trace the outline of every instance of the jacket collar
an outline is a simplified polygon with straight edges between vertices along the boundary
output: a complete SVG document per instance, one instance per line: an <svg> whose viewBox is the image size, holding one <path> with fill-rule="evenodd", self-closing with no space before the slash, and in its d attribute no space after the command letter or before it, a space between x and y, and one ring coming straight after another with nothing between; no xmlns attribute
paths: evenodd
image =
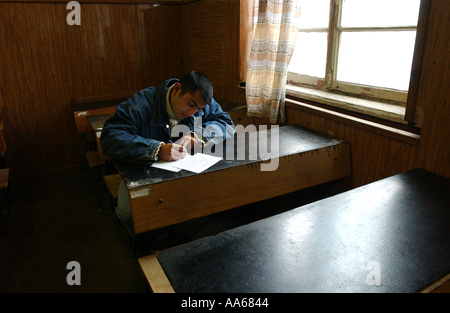
<svg viewBox="0 0 450 313"><path fill-rule="evenodd" d="M165 81L158 89L156 93L155 100L155 106L152 119L150 123L151 126L159 127L169 125L169 115L166 110L166 95L169 88L174 84L180 80L176 79L171 79ZM180 121L180 124L190 125L194 125L194 118L198 118L204 116L204 111L205 110L201 109L195 113L193 117L188 117Z"/></svg>
<svg viewBox="0 0 450 313"><path fill-rule="evenodd" d="M156 127L160 127L169 124L169 116L166 110L166 95L169 88L174 84L180 80L176 79L171 79L165 81L157 90L156 95L154 101L155 105L152 119L149 125Z"/></svg>

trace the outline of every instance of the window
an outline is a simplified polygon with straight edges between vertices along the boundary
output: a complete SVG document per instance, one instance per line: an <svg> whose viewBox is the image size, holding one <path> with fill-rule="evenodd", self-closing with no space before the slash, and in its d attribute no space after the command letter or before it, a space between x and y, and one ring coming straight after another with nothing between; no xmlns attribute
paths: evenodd
<svg viewBox="0 0 450 313"><path fill-rule="evenodd" d="M288 82L317 89L353 96L380 100L404 107L406 103L411 73L420 5L420 0L301 0L302 14L299 34L296 47L288 69Z"/></svg>

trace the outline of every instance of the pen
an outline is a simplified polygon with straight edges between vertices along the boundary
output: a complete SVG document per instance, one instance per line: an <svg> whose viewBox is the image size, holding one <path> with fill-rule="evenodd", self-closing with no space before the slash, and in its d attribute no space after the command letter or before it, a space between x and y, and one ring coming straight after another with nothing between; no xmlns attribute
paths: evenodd
<svg viewBox="0 0 450 313"><path fill-rule="evenodd" d="M183 152L184 147L182 145L181 148L179 150L180 153ZM171 140L168 140L169 143L174 144Z"/></svg>

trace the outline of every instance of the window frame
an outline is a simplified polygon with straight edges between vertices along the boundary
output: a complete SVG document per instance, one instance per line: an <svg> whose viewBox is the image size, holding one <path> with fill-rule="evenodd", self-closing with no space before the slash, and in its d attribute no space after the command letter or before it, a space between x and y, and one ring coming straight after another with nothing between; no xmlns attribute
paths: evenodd
<svg viewBox="0 0 450 313"><path fill-rule="evenodd" d="M416 43L418 34L418 25L414 26L388 27L364 27L352 28L340 26L342 11L342 0L330 0L330 5L328 35L328 42L325 78L307 76L291 72L288 72L287 77L288 84L298 85L313 88L320 89L325 91L347 95L351 97L355 97L389 103L405 107L408 99L408 91L403 91L360 84L338 81L337 78L337 68L340 38L342 32L351 31L409 31L413 30L416 31ZM316 32L319 30L324 33L325 28L316 28L312 29L304 29L298 31L300 32ZM419 19L421 13L419 11Z"/></svg>

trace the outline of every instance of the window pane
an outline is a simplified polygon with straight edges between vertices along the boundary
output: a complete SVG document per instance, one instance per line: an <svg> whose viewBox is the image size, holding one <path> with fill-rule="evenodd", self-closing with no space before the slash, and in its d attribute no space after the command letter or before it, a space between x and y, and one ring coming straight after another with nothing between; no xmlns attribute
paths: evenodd
<svg viewBox="0 0 450 313"><path fill-rule="evenodd" d="M400 32L345 32L341 34L337 75L337 81L340 81L389 88L406 91L409 86L415 41L416 31L402 31Z"/></svg>
<svg viewBox="0 0 450 313"><path fill-rule="evenodd" d="M301 16L299 24L301 28L327 28L329 24L329 18L330 0L300 0L301 12Z"/></svg>
<svg viewBox="0 0 450 313"><path fill-rule="evenodd" d="M288 71L298 73L302 75L314 76L315 77L324 78L326 70L327 46L327 42L328 34L324 32L319 33L299 33L295 49L288 68Z"/></svg>
<svg viewBox="0 0 450 313"><path fill-rule="evenodd" d="M420 0L347 0L343 0L341 26L346 27L376 27L399 26L417 26L420 4Z"/></svg>

